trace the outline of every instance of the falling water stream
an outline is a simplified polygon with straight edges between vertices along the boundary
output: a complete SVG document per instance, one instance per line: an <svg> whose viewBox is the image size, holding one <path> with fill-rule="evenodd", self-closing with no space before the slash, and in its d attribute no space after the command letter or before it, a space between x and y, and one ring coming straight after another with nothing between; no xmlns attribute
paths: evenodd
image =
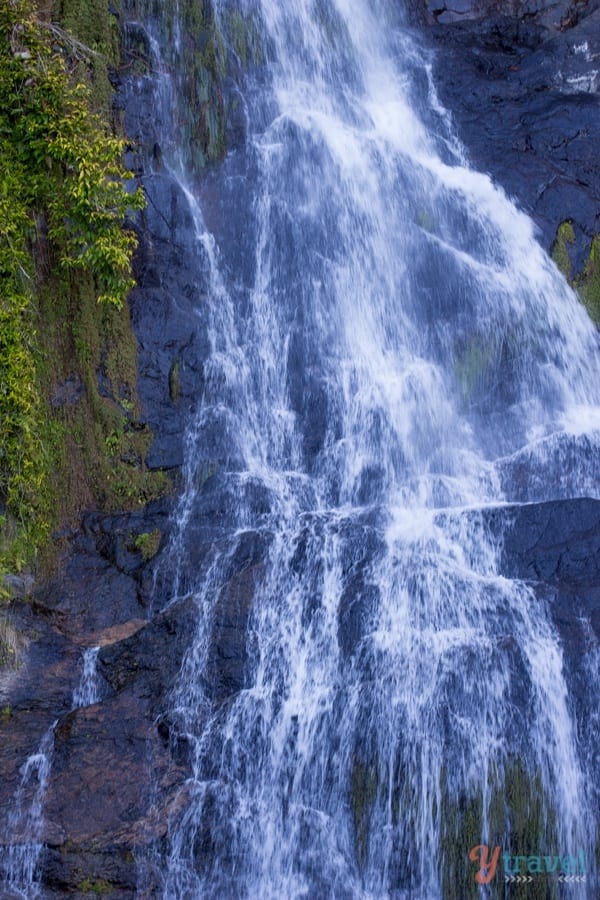
<svg viewBox="0 0 600 900"><path fill-rule="evenodd" d="M431 61L401 21L395 3L376 0L261 0L230 4L222 1L215 12L224 21L234 7L259 33L265 58L244 84L248 139L221 181L224 226L210 230L173 145L165 158L187 195L196 228L198 265L210 272L210 348L198 411L188 430L184 483L172 547L172 600L191 594L197 602L197 631L167 711L175 734L188 747L191 772L172 820L159 874L164 898L463 898L467 891L446 881L453 854L467 858L459 812L470 808L477 823L471 842L491 844L515 831L507 784L518 781L538 809L539 851L592 854L594 836L583 783L591 776L578 752L559 642L543 600L525 583L499 574L500 545L486 525L489 506L597 494L599 417L598 337L586 314L535 239L532 224L489 179L468 167L431 82ZM244 689L219 698L210 684L211 645L236 562L252 546L247 631ZM200 542L207 502L217 503L230 529L219 540ZM173 81L162 75L161 103L172 102Z"/></svg>
<svg viewBox="0 0 600 900"><path fill-rule="evenodd" d="M45 733L36 752L30 755L21 769L21 779L14 796L7 830L11 840L8 846L0 848L0 896L12 899L32 900L41 896L40 871L40 857L44 848L43 838L44 822L44 804L52 768L56 719ZM72 696L72 710L91 705L99 701L101 694L101 688L96 669L99 646L83 650L81 676Z"/></svg>
<svg viewBox="0 0 600 900"><path fill-rule="evenodd" d="M100 681L97 670L97 661L100 648L98 646L84 649L82 661L82 669L79 682L73 693L72 704L72 709L83 708L99 702L101 698L102 693Z"/></svg>
<svg viewBox="0 0 600 900"><path fill-rule="evenodd" d="M21 769L21 779L15 795L8 823L8 831L12 838L11 844L2 850L0 857L0 887L8 898L21 898L31 900L40 896L38 863L43 846L42 840L43 822L43 806L51 770L56 720L44 735L36 752L30 755Z"/></svg>

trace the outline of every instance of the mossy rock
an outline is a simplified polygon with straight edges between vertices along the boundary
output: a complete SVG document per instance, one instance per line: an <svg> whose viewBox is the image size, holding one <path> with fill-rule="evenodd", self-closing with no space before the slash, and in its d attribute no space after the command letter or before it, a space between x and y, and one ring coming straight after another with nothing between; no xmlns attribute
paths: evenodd
<svg viewBox="0 0 600 900"><path fill-rule="evenodd" d="M119 0L110 4L105 0L54 0L52 12L54 20L60 22L63 28L75 36L91 53L83 58L78 65L77 76L88 81L92 90L92 101L95 109L110 123L112 115L112 88L110 82L110 72L118 67L120 52L120 28L117 17L120 7Z"/></svg>
<svg viewBox="0 0 600 900"><path fill-rule="evenodd" d="M378 780L376 768L360 760L358 756L354 756L350 782L350 796L354 826L357 859L360 867L364 866L367 858L368 850L370 820L377 797L378 785Z"/></svg>
<svg viewBox="0 0 600 900"><path fill-rule="evenodd" d="M590 248L590 252L582 273L575 281L575 285L590 316L596 325L600 326L600 236L596 235L593 240Z"/></svg>
<svg viewBox="0 0 600 900"><path fill-rule="evenodd" d="M143 559L147 562L154 558L159 551L162 538L162 533L159 528L152 531L138 534L133 541L133 545L136 551L140 552Z"/></svg>
<svg viewBox="0 0 600 900"><path fill-rule="evenodd" d="M575 244L576 238L572 221L567 219L559 226L552 250L552 257L557 266L569 283L575 290L596 325L600 327L600 235L595 235L591 243L588 257L581 272L575 275L573 269L569 253L569 247Z"/></svg>
<svg viewBox="0 0 600 900"><path fill-rule="evenodd" d="M140 34L136 39L132 22L153 20L162 30L161 44L164 48L164 62L177 73L176 110L173 118L176 132L172 138L183 154L185 163L197 176L208 166L222 160L226 152L225 128L226 118L223 83L228 70L228 56L225 38L220 29L210 0L182 0L177 4L169 0L162 5L153 0L126 0L123 4L124 14L132 20L127 27L128 41L124 49L122 64L124 72L135 71L144 66L147 53Z"/></svg>
<svg viewBox="0 0 600 900"><path fill-rule="evenodd" d="M552 258L559 269L569 282L572 275L572 266L568 248L575 243L576 239L572 221L567 219L559 226L555 240L552 249Z"/></svg>
<svg viewBox="0 0 600 900"><path fill-rule="evenodd" d="M108 881L104 879L90 879L88 878L78 884L77 888L82 894L86 894L94 896L102 896L110 894L114 891L114 886Z"/></svg>
<svg viewBox="0 0 600 900"><path fill-rule="evenodd" d="M506 760L505 765L490 772L485 794L481 785L470 792L451 793L445 774L442 779L441 854L441 874L444 900L476 900L480 895L474 876L478 866L468 858L471 849L483 843L491 849L500 847L502 853L509 853L511 857L556 852L558 845L556 815L551 799L544 791L540 772L530 773L519 758ZM559 886L551 879L541 876L530 883L510 885L510 900L557 900ZM497 875L486 888L489 900L499 900L505 896L504 872L499 866Z"/></svg>

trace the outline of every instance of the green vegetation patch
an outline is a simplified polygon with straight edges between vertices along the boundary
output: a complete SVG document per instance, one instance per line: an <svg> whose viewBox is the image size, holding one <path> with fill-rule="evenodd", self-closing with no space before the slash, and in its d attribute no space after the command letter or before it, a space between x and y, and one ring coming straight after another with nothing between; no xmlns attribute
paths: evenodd
<svg viewBox="0 0 600 900"><path fill-rule="evenodd" d="M86 49L85 59L72 61L76 69L76 78L88 84L90 88L93 108L108 122L111 116L112 90L109 79L109 69L117 69L120 52L120 27L115 13L119 11L119 0L109 3L105 0L53 0L53 18L59 21L68 34L77 36L77 41L82 43Z"/></svg>
<svg viewBox="0 0 600 900"><path fill-rule="evenodd" d="M589 255L582 270L578 275L574 275L568 250L569 246L574 244L576 239L572 221L567 220L559 226L552 250L552 258L571 286L575 289L594 323L600 327L600 235L595 235L591 243Z"/></svg>
<svg viewBox="0 0 600 900"><path fill-rule="evenodd" d="M134 548L141 553L142 557L145 561L149 561L158 553L162 537L161 529L154 529L153 531L138 534L134 541Z"/></svg>
<svg viewBox="0 0 600 900"><path fill-rule="evenodd" d="M600 326L600 236L596 235L592 242L589 255L582 273L575 281L575 285L590 316L596 325Z"/></svg>
<svg viewBox="0 0 600 900"><path fill-rule="evenodd" d="M88 878L78 884L77 888L80 892L99 896L112 893L114 889L113 885L108 881L104 879L92 879Z"/></svg>
<svg viewBox="0 0 600 900"><path fill-rule="evenodd" d="M143 193L129 190L130 175L123 166L124 144L92 110L90 87L79 75L90 68L89 58L100 59L77 39L42 16L33 0L13 0L0 6L0 188L0 571L18 571L34 563L39 551L46 546L63 499L60 473L69 466L68 429L73 424L69 416L49 415L51 384L56 381L61 365L75 346L77 360L87 359L86 387L91 420L100 405L91 368L103 352L110 382L116 381L118 371L128 370L123 384L131 383L132 360L114 356L133 341L129 323L126 341L119 333L126 295L132 286L131 259L137 243L133 232L124 227L127 215L144 205ZM105 431L107 418L123 420L127 411L118 408L102 418L99 427ZM149 437L131 437L139 458ZM95 310L113 310L99 325ZM123 482L113 493L129 493L132 487ZM131 402L131 387L124 386L123 403ZM95 421L84 428L86 445ZM89 8L82 4L71 3L70 10Z"/></svg>
<svg viewBox="0 0 600 900"><path fill-rule="evenodd" d="M567 220L559 226L554 244L552 250L552 257L557 266L566 279L570 281L572 273L572 268L568 250L568 246L574 244L576 240L572 221Z"/></svg>
<svg viewBox="0 0 600 900"><path fill-rule="evenodd" d="M481 786L469 793L461 792L456 796L451 790L446 775L442 780L441 840L442 858L441 870L443 893L445 900L476 900L481 894L474 877L478 865L469 860L470 849L484 843L492 849L498 847L512 857L558 852L558 836L556 815L549 797L544 791L540 772L530 773L519 758L508 759L502 769L494 769L490 771L485 792ZM541 877L532 882L511 886L511 900L555 900L558 896L558 886L555 881ZM505 889L503 872L486 887L490 898L503 898Z"/></svg>

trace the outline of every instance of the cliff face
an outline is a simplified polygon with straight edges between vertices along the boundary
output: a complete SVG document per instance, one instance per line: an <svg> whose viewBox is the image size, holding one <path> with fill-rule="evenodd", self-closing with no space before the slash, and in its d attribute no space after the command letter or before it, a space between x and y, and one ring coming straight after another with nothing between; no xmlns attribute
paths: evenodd
<svg viewBox="0 0 600 900"><path fill-rule="evenodd" d="M560 224L568 220L574 224L574 242L568 246L575 273L583 271L594 237L600 230L600 162L596 149L600 135L600 6L595 0L573 3L548 0L533 3L453 2L438 1L417 12L426 38L435 47L434 78L442 102L449 109L474 167L489 174L538 224L541 241L549 251L554 244Z"/></svg>
<svg viewBox="0 0 600 900"><path fill-rule="evenodd" d="M39 858L44 896L132 898L141 884L143 896L156 896L151 853L162 845L189 769L189 749L174 737L163 710L194 632L195 604L184 597L167 607L170 565L168 542L174 499L167 496L131 512L89 512L77 529L63 533L64 550L57 577L35 588L31 604L13 603L9 611L16 634L12 656L0 669L0 821L8 823L22 779L22 767L54 725L54 749L38 842L45 845ZM600 12L592 5L498 9L462 5L417 11L424 38L436 47L434 71L439 96L452 113L474 165L490 173L538 223L544 246L551 249L560 223L572 219L576 241L568 247L576 271L582 270L600 224L600 167L597 152L599 127L596 61ZM163 165L153 104L156 88L149 33L139 23L135 3L121 16L123 54L118 75L116 105L132 143L128 163L145 186L148 203L137 224L140 243L135 263L136 286L130 297L131 322L137 339L139 416L134 426L153 433L143 461L149 472L167 472L180 485L186 425L203 389L209 332L201 301L210 289L209 271L189 268L190 246L196 239L193 218L183 190ZM529 579L540 597L548 598L567 653L571 688L582 715L586 710L582 617L589 618L600 637L599 501L565 501L498 512L489 527L506 530L504 572ZM202 153L191 160L208 212L219 227L219 200L225 147L243 149L244 123L236 97L250 38L239 31L236 52L215 32L207 3L195 26L198 46L186 46L197 67L186 88L202 106L200 121L182 123L189 143L191 128ZM224 702L244 685L247 616L267 548L261 536L249 532L220 592L209 665L215 702ZM218 474L219 434L206 431L205 440L215 456L199 489L196 552L199 565L207 545L226 536L230 524ZM98 645L97 702L77 709L73 696L82 674L82 651ZM349 614L341 611L340 643L353 644L352 596L347 598ZM15 840L15 834L0 830L0 844ZM37 785L24 785L30 801Z"/></svg>

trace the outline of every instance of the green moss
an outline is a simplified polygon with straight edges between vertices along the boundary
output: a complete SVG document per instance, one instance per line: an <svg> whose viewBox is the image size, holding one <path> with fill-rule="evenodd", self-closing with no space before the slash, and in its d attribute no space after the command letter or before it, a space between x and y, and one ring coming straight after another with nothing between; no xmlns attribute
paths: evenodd
<svg viewBox="0 0 600 900"><path fill-rule="evenodd" d="M220 468L219 464L211 461L207 461L202 466L195 476L195 489L198 493L202 489L207 482L218 473Z"/></svg>
<svg viewBox="0 0 600 900"><path fill-rule="evenodd" d="M457 352L455 360L455 373L464 403L470 402L477 389L488 377L493 357L490 342L484 342L481 338L472 337L464 348Z"/></svg>
<svg viewBox="0 0 600 900"><path fill-rule="evenodd" d="M120 52L119 26L116 14L120 6L119 0L110 4L105 0L54 0L52 12L54 19L92 51L77 63L77 76L90 84L93 107L109 122L112 114L112 89L109 78L110 69L117 69ZM108 11L112 8L115 12Z"/></svg>
<svg viewBox="0 0 600 900"><path fill-rule="evenodd" d="M92 880L88 878L78 884L77 888L80 892L85 893L99 895L109 894L113 892L114 888L110 881L103 879Z"/></svg>
<svg viewBox="0 0 600 900"><path fill-rule="evenodd" d="M0 619L0 669L5 668L15 669L19 668L22 643L18 632L14 625L3 615ZM3 717L10 716L10 707L6 707L2 712Z"/></svg>
<svg viewBox="0 0 600 900"><path fill-rule="evenodd" d="M162 537L162 533L158 528L153 531L137 535L134 542L135 549L141 553L142 557L145 561L150 561L158 552Z"/></svg>
<svg viewBox="0 0 600 900"><path fill-rule="evenodd" d="M55 278L46 285L41 309L46 366L45 379L48 386L47 404L50 404L57 386L75 376L81 380L83 389L75 402L54 408L53 418L59 426L62 437L53 466L53 478L59 521L76 524L83 508L133 509L172 491L171 481L165 473L148 470L145 461L152 439L151 430L139 420L139 401L137 391L137 343L131 325L128 307L103 307L96 302L93 280L79 277L65 282Z"/></svg>
<svg viewBox="0 0 600 900"><path fill-rule="evenodd" d="M442 779L442 799L441 874L444 900L475 900L479 895L474 876L476 866L468 859L469 849L482 843L492 848L498 846L513 857L556 852L557 840L556 816L550 798L545 794L540 773L529 773L520 759L508 760L503 770L497 769L490 772L485 799L481 786L469 793L452 791L445 773ZM558 886L550 879L540 877L528 884L511 886L511 900L556 900ZM502 877L497 876L487 888L489 898L503 898L505 887ZM484 821L488 823L484 835Z"/></svg>
<svg viewBox="0 0 600 900"><path fill-rule="evenodd" d="M226 42L213 13L210 0L179 0L178 5L171 0L159 5L155 0L124 0L125 14L135 21L151 18L158 23L163 32L162 43L165 48L166 62L176 74L177 81L176 102L178 106L173 117L177 130L173 138L183 153L186 165L197 174L210 165L223 159L226 151L225 129L226 117L223 83L228 67ZM145 56L144 48L129 46L124 49L122 65L127 71L138 66ZM175 41L176 31L180 39Z"/></svg>
<svg viewBox="0 0 600 900"><path fill-rule="evenodd" d="M418 210L416 219L418 226L425 231L430 233L433 232L433 226L434 222L433 217L431 213L428 209L422 208Z"/></svg>
<svg viewBox="0 0 600 900"><path fill-rule="evenodd" d="M227 40L238 58L243 68L247 69L250 65L261 65L264 60L264 56L258 28L254 19L251 15L243 15L237 10L232 12L227 16L225 26Z"/></svg>
<svg viewBox="0 0 600 900"><path fill-rule="evenodd" d="M600 326L600 235L595 235L591 243L589 254L582 271L574 276L568 250L569 245L574 244L576 240L572 222L568 219L559 226L552 251L552 258L569 283L577 292L581 300L595 324Z"/></svg>
<svg viewBox="0 0 600 900"><path fill-rule="evenodd" d="M575 243L575 235L572 220L566 220L559 226L554 244L552 250L552 258L559 269L568 281L571 279L571 262L568 250L568 246Z"/></svg>
<svg viewBox="0 0 600 900"><path fill-rule="evenodd" d="M172 365L169 372L169 392L171 401L175 404L179 402L181 395L180 370L181 366L181 362L179 358L177 358Z"/></svg>
<svg viewBox="0 0 600 900"><path fill-rule="evenodd" d="M227 25L228 35L233 48L241 63L244 68L248 68L248 35L246 23L243 17L238 11L231 12L227 19Z"/></svg>
<svg viewBox="0 0 600 900"><path fill-rule="evenodd" d="M596 235L593 240L590 248L590 252L582 273L575 281L575 285L590 316L596 325L600 326L600 236Z"/></svg>

